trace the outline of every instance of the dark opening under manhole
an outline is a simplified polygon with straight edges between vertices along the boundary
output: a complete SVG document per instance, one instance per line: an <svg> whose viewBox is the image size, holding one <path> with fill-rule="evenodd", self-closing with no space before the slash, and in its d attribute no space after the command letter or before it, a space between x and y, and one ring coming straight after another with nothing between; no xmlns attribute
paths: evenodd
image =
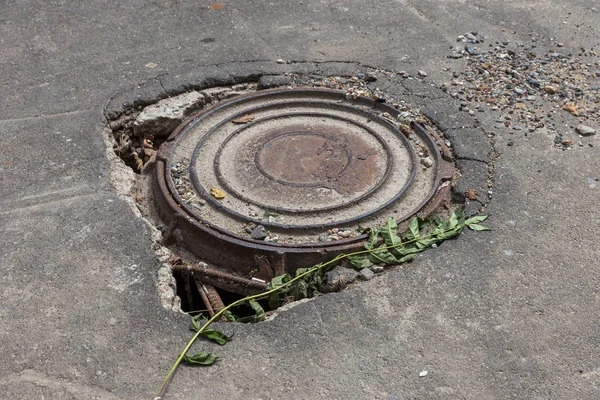
<svg viewBox="0 0 600 400"><path fill-rule="evenodd" d="M257 269L257 259L265 260L271 268L262 268L254 276L267 282L271 277L320 261L329 256L361 247L365 238L359 227L382 225L391 214L399 223L418 213L431 211L444 195L454 171L444 144L414 122L411 132L403 133L385 117L397 118L398 111L393 107L362 97L348 99L343 91L320 89L278 89L241 96L197 113L178 128L159 149L154 176L154 198L161 217L187 249L205 261L246 276Z"/></svg>

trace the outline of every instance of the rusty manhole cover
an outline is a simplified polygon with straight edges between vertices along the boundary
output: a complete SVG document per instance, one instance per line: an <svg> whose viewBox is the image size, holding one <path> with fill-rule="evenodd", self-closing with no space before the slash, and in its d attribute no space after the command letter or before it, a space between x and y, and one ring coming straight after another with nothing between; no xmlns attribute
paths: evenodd
<svg viewBox="0 0 600 400"><path fill-rule="evenodd" d="M307 88L269 90L238 97L197 113L178 128L159 149L154 177L154 196L161 217L187 249L206 262L247 276L256 266L257 258L267 259L272 269L263 279L322 261L324 257L359 248L365 238L360 227L381 226L390 215L401 223L417 213L427 214L439 203L447 190L454 171L447 149L442 142L414 122L410 132L401 132L395 122L399 112L394 108L367 98L346 96L343 91Z"/></svg>

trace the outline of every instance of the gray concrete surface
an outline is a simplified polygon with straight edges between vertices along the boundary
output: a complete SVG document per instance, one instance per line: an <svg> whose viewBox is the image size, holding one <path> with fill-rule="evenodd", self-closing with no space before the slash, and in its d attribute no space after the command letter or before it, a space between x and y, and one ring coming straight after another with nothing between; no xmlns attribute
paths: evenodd
<svg viewBox="0 0 600 400"><path fill-rule="evenodd" d="M174 85L189 83L181 71L232 61L273 60L355 61L392 70L428 71L427 81L440 84L465 65L465 61L445 58L457 35L476 30L492 41L528 42L535 35L540 53L563 41L567 52L600 47L598 1L336 1L224 2L221 10L209 10L210 2L175 1L75 2L69 1L25 2L4 1L0 18L0 320L0 399L151 399L189 336L186 317L160 308L154 281L158 265L146 227L112 189L101 132L109 99L143 82L142 90L158 90L155 78L167 73ZM419 257L414 263L337 293L296 306L269 322L251 326L226 326L237 334L231 343L217 350L224 360L210 369L181 368L164 398L251 399L600 399L600 313L598 252L600 187L587 180L600 178L599 135L587 139L593 145L558 151L546 135L526 136L497 135L494 196L487 209L491 233L467 234ZM568 116L557 122L568 125L576 118ZM493 121L481 117L483 128Z"/></svg>

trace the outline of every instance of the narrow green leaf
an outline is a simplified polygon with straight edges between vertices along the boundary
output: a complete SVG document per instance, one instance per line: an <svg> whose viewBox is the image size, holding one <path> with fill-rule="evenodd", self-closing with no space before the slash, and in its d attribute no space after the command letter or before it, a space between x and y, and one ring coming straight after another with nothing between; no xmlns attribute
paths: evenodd
<svg viewBox="0 0 600 400"><path fill-rule="evenodd" d="M206 327L202 333L206 338L215 342L223 346L232 336L228 336L223 333L212 328ZM205 325L207 321L206 317L202 314L198 314L192 318L189 327L190 330L197 332ZM230 313L233 317L233 315L230 311L226 311L224 314ZM228 320L230 319L225 315Z"/></svg>
<svg viewBox="0 0 600 400"><path fill-rule="evenodd" d="M454 212L457 214L458 220L458 226L462 228L465 224L465 220L464 209L460 208L461 209L458 209Z"/></svg>
<svg viewBox="0 0 600 400"><path fill-rule="evenodd" d="M410 222L409 226L409 230L406 234L406 240L412 240L419 237L420 236L419 231L419 220L417 217L413 217Z"/></svg>
<svg viewBox="0 0 600 400"><path fill-rule="evenodd" d="M230 337L225 334L212 328L206 328L202 333L203 336L210 340L215 342L220 345L224 345L233 337L233 333Z"/></svg>
<svg viewBox="0 0 600 400"><path fill-rule="evenodd" d="M300 300L308 297L308 285L305 280L301 280L296 282L295 282L290 290L289 295L293 297L295 301L296 300Z"/></svg>
<svg viewBox="0 0 600 400"><path fill-rule="evenodd" d="M432 247L430 246L439 242L439 239L437 237L433 236L431 237L427 237L419 239L416 243L424 248Z"/></svg>
<svg viewBox="0 0 600 400"><path fill-rule="evenodd" d="M427 219L416 218L418 219L419 227L419 231L421 231L426 228L432 225L432 221Z"/></svg>
<svg viewBox="0 0 600 400"><path fill-rule="evenodd" d="M360 255L350 256L347 258L348 260L354 268L359 269L359 270L365 268L372 266L373 264L369 259L367 254L362 254Z"/></svg>
<svg viewBox="0 0 600 400"><path fill-rule="evenodd" d="M277 276L273 278L272 279L268 286L269 290L283 286L285 283L289 282L291 278L289 274L285 274L283 275Z"/></svg>
<svg viewBox="0 0 600 400"><path fill-rule="evenodd" d="M381 229L381 236L383 237L384 241L387 246L400 246L402 242L401 238L397 235L398 226L395 220L391 216L385 225Z"/></svg>
<svg viewBox="0 0 600 400"><path fill-rule="evenodd" d="M254 299L252 299L248 301L249 306L254 310L255 314L255 321L257 322L266 320L265 319L265 314L264 310L260 304Z"/></svg>
<svg viewBox="0 0 600 400"><path fill-rule="evenodd" d="M458 226L459 221L459 217L456 211L453 211L448 221L449 223L450 228L454 228Z"/></svg>
<svg viewBox="0 0 600 400"><path fill-rule="evenodd" d="M405 256L399 259L398 262L399 263L404 263L412 260L415 256L415 254L411 254L406 256Z"/></svg>
<svg viewBox="0 0 600 400"><path fill-rule="evenodd" d="M220 359L212 353L200 352L201 353L196 353L190 356L184 356L182 361L188 364L193 365L209 366L213 364Z"/></svg>
<svg viewBox="0 0 600 400"><path fill-rule="evenodd" d="M411 246L400 249L398 252L401 257L412 254L416 254L421 252L426 248L423 246L419 246L415 243L414 242ZM400 257L397 261L399 262Z"/></svg>
<svg viewBox="0 0 600 400"><path fill-rule="evenodd" d="M473 223L474 224L468 224L467 226L471 229L475 231L482 231L489 230L491 229L487 227L482 225Z"/></svg>
<svg viewBox="0 0 600 400"><path fill-rule="evenodd" d="M436 236L442 240L446 240L454 237L458 235L462 232L462 227L456 227L458 228L441 233L438 235Z"/></svg>
<svg viewBox="0 0 600 400"><path fill-rule="evenodd" d="M379 229L373 227L370 231L370 236L368 241L366 241L364 247L368 250L369 250L373 249L376 245L379 239Z"/></svg>
<svg viewBox="0 0 600 400"><path fill-rule="evenodd" d="M237 322L239 318L232 312L229 310L228 310L223 313L223 314L227 321L232 322Z"/></svg>
<svg viewBox="0 0 600 400"><path fill-rule="evenodd" d="M477 224L487 219L489 217L486 215L482 215L480 216L474 216L466 220L465 223L466 225Z"/></svg>
<svg viewBox="0 0 600 400"><path fill-rule="evenodd" d="M206 318L202 313L192 317L189 327L190 330L195 332L199 331L202 326L206 323Z"/></svg>
<svg viewBox="0 0 600 400"><path fill-rule="evenodd" d="M398 262L398 258L387 249L385 245L383 245L373 250L369 254L369 258L372 263L377 264L392 264Z"/></svg>

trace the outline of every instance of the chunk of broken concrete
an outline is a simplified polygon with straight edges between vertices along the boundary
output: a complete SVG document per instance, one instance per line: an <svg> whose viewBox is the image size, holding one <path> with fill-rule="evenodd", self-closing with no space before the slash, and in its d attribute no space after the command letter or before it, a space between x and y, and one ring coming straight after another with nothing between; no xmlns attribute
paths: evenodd
<svg viewBox="0 0 600 400"><path fill-rule="evenodd" d="M575 128L577 132L578 133L583 136L588 136L593 135L597 132L596 131L594 128L587 126L583 124L579 124Z"/></svg>
<svg viewBox="0 0 600 400"><path fill-rule="evenodd" d="M343 289L349 284L353 282L357 279L359 273L356 270L338 266L326 273L324 277L324 281L322 289L325 292L331 292L338 291Z"/></svg>
<svg viewBox="0 0 600 400"><path fill-rule="evenodd" d="M150 135L151 133L155 137L164 137L170 135L173 130L187 117L193 112L201 108L205 103L205 97L201 92L193 91L162 100L154 104L145 107L135 120L133 125L134 133L138 136Z"/></svg>
<svg viewBox="0 0 600 400"><path fill-rule="evenodd" d="M371 280L374 276L375 278L375 272L368 268L363 268L359 273L359 277L364 280Z"/></svg>

